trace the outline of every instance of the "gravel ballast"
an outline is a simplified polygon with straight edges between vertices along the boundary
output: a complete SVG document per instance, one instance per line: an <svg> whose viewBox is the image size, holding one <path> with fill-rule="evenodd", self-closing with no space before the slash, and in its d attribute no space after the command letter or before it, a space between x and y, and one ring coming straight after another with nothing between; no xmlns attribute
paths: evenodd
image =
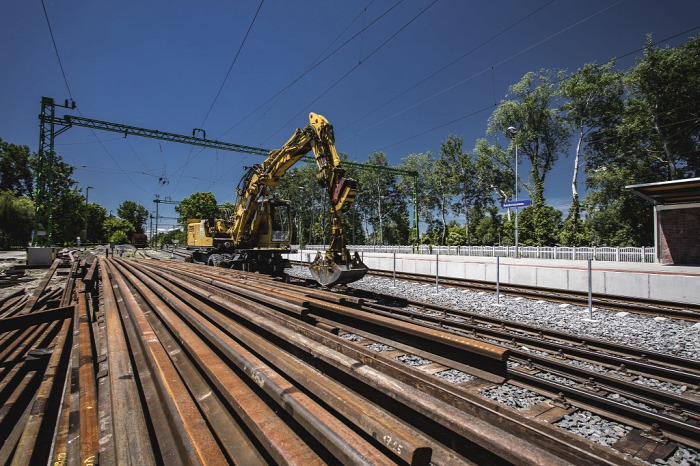
<svg viewBox="0 0 700 466"><path fill-rule="evenodd" d="M575 335L582 340L595 339L635 347L643 351L658 352L688 359L700 359L700 324L687 321L593 308L591 316L588 308L543 301L538 301L501 295L499 301L494 293L476 292L446 287L397 281L395 287L393 280L366 276L362 280L352 283L350 287L365 291L394 296L418 302L433 304L464 310L487 316ZM610 421L585 411L578 410L560 421L555 425L600 444L609 446L626 435L631 428ZM482 395L520 410L541 402L544 398L507 384L481 391ZM681 447L667 460L656 460L654 464L685 465L700 465L700 454L692 449ZM689 387L679 387L648 379L641 379L636 383L643 383L656 389L681 394ZM465 380L459 371L445 371L450 373L435 375L459 384ZM301 278L311 278L306 267L295 267L287 271L293 276ZM591 364L586 364L588 370L604 371Z"/></svg>

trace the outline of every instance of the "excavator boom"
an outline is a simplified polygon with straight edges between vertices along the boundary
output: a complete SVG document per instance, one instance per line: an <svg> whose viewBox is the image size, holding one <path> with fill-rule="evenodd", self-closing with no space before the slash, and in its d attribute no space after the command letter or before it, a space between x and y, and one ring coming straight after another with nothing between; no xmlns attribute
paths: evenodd
<svg viewBox="0 0 700 466"><path fill-rule="evenodd" d="M351 255L346 246L346 236L342 223L342 214L351 208L357 194L357 184L355 180L346 177L335 148L333 128L323 116L311 112L308 126L297 130L281 149L272 150L264 162L250 167L238 185L235 209L225 215L223 219L192 220L188 227L188 245L200 249L192 255L197 261L217 265L280 273L286 261L282 259L282 253L289 248L289 235L283 235L279 225L284 222L284 216L277 214L285 209L284 201L267 198L269 188L277 185L286 171L312 150L318 169L317 180L326 191L331 201L330 210L332 214L331 241L327 251L319 252L310 267L311 273L317 282L326 287L353 282L363 277L368 270L357 254Z"/></svg>

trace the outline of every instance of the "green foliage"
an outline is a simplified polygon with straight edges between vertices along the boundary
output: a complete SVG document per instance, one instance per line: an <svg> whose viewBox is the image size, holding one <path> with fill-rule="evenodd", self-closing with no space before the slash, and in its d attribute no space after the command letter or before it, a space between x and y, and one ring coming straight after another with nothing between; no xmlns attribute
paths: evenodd
<svg viewBox="0 0 700 466"><path fill-rule="evenodd" d="M498 213L498 208L493 206L486 209L487 215L480 213L473 229L471 244L480 245L493 245L500 244L502 239L503 219Z"/></svg>
<svg viewBox="0 0 700 466"><path fill-rule="evenodd" d="M555 84L563 79L563 72L543 70L538 73L527 73L520 82L510 87L508 96L509 100L502 101L489 119L487 133L492 136L509 134L508 128L512 126L517 129L517 134L511 135L510 152L515 153L517 148L518 158L525 157L530 164L529 182L524 184L532 200L532 214L531 225L533 229L527 232L528 240L537 245L545 245L552 237L550 230L550 212L545 211L544 185L546 176L554 166L560 154L566 153L570 143L570 126L556 106L562 95Z"/></svg>
<svg viewBox="0 0 700 466"><path fill-rule="evenodd" d="M431 152L426 153L410 154L402 159L401 169L418 173L416 180L411 177L401 177L397 185L398 192L406 198L410 204L413 202L413 194L414 190L418 192L417 201L417 205L418 219L428 223L432 221L433 212L432 207L435 203L433 196L433 190L428 189L430 182L427 176L432 168L433 159ZM410 242L422 242L423 239L415 238L415 233L411 232Z"/></svg>
<svg viewBox="0 0 700 466"><path fill-rule="evenodd" d="M328 211L327 195L316 180L316 174L318 170L315 164L310 163L293 167L281 178L279 184L270 190L271 194L290 201L295 229L292 240L298 244L322 244L326 224L329 222Z"/></svg>
<svg viewBox="0 0 700 466"><path fill-rule="evenodd" d="M587 227L580 216L580 205L578 196L574 196L568 215L562 226L558 236L559 243L564 246L581 246L588 245L590 241Z"/></svg>
<svg viewBox="0 0 700 466"><path fill-rule="evenodd" d="M372 243L389 244L404 244L408 241L409 233L408 213L406 199L398 189L398 176L379 171L369 170L360 170L355 172L357 177L359 191L356 198L355 209L361 217L365 227L365 235ZM386 155L381 152L374 152L368 156L367 164L372 166L389 167Z"/></svg>
<svg viewBox="0 0 700 466"><path fill-rule="evenodd" d="M122 230L115 230L109 237L109 241L112 242L116 244L125 244L129 243L129 238L126 232Z"/></svg>
<svg viewBox="0 0 700 466"><path fill-rule="evenodd" d="M587 195L582 204L587 214L586 223L589 233L591 242L596 245L619 246L640 246L653 244L653 210L646 202L631 193L623 187L629 184L641 183L643 179L653 176L652 168L647 165L644 160L636 159L636 165L622 166L609 165L596 171L590 171L587 182L590 186L595 187Z"/></svg>
<svg viewBox="0 0 700 466"><path fill-rule="evenodd" d="M700 145L700 121L697 117L700 112L700 37L696 37L676 48L656 49L648 38L643 57L626 73L623 83L627 92L624 107L618 116L619 122L609 134L592 141L593 151L588 155L586 169L588 193L582 203L587 214L586 221L592 243L602 245L619 246L634 245L638 246L653 244L653 219L651 205L630 194L624 186L698 176Z"/></svg>
<svg viewBox="0 0 700 466"><path fill-rule="evenodd" d="M29 241L32 229L34 206L31 200L25 196L18 197L11 191L0 191L0 249L7 249L12 246L26 246Z"/></svg>
<svg viewBox="0 0 700 466"><path fill-rule="evenodd" d="M32 194L34 177L29 163L30 157L30 151L28 146L20 146L6 142L0 138L0 191L12 191L19 196L28 196Z"/></svg>
<svg viewBox="0 0 700 466"><path fill-rule="evenodd" d="M627 132L637 156L652 158L660 162L659 177L669 180L700 176L700 141L698 137L700 106L700 36L697 36L676 48L656 48L652 45L651 36L647 38L643 57L629 72L625 81L629 92L629 102L621 131Z"/></svg>
<svg viewBox="0 0 700 466"><path fill-rule="evenodd" d="M558 234L561 224L562 213L550 206L545 205L536 210L535 206L526 207L518 213L518 240L519 244L527 246L546 246L558 244ZM515 217L513 214L510 220L505 221L503 227L504 234L510 235L512 245L514 243L513 239L514 233Z"/></svg>
<svg viewBox="0 0 700 466"><path fill-rule="evenodd" d="M188 197L182 200L179 205L175 205L175 210L179 215L178 222L186 229L188 219L196 219L217 218L219 215L219 210L215 196L210 192L195 192Z"/></svg>
<svg viewBox="0 0 700 466"><path fill-rule="evenodd" d="M454 220L448 223L448 232L446 242L447 245L452 246L460 246L467 245L467 238L466 233L464 228L455 221Z"/></svg>
<svg viewBox="0 0 700 466"><path fill-rule="evenodd" d="M85 240L84 240L86 244L103 243L107 241L104 229L104 223L108 217L106 209L96 203L90 203L87 207L87 234Z"/></svg>
<svg viewBox="0 0 700 466"><path fill-rule="evenodd" d="M129 200L123 202L117 209L117 213L120 218L127 221L133 225L134 229L133 233L145 233L145 224L148 218L149 214L148 210L143 206Z"/></svg>
<svg viewBox="0 0 700 466"><path fill-rule="evenodd" d="M55 244L64 245L75 244L77 237L82 237L84 230L84 223L85 201L83 195L76 189L71 189L61 193L54 202L53 219L53 240Z"/></svg>
<svg viewBox="0 0 700 466"><path fill-rule="evenodd" d="M186 235L186 229L175 229L169 231L165 233L160 233L156 235L155 242L157 244L174 245L176 240L178 245L182 245L186 244L187 240Z"/></svg>
<svg viewBox="0 0 700 466"><path fill-rule="evenodd" d="M136 232L134 226L129 221L116 217L108 217L103 224L104 232L109 241L121 244L128 243L131 236ZM118 240L113 239L118 237Z"/></svg>

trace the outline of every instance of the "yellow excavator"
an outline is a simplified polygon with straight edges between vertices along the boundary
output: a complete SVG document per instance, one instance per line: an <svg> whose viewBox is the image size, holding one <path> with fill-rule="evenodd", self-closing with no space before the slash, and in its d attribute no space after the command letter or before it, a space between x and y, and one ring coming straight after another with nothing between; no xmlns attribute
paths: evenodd
<svg viewBox="0 0 700 466"><path fill-rule="evenodd" d="M353 282L363 277L368 271L357 253L351 254L346 245L346 236L341 220L342 214L351 208L357 194L357 181L345 177L345 170L340 167L340 159L335 149L333 128L323 116L311 112L308 125L303 129L297 129L294 135L279 149L271 151L264 163L251 166L238 185L235 209L222 210L220 219L188 219L188 249L192 250L192 260L199 263L282 276L289 264L282 254L290 253L291 225L290 202L269 196L269 188L276 186L287 170L312 150L319 170L316 179L328 193L332 217L331 240L326 252L318 252L310 267L311 274L318 283L326 287Z"/></svg>

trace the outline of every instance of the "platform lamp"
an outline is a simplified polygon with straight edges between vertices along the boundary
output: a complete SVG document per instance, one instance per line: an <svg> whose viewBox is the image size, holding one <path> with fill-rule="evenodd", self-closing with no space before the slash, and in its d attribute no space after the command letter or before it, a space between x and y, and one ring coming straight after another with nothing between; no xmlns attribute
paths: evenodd
<svg viewBox="0 0 700 466"><path fill-rule="evenodd" d="M85 227L85 237L84 239L86 246L88 242L87 234L88 236L88 225L89 205L88 200L89 190L94 189L94 187L90 186L89 185L86 189L86 206Z"/></svg>
<svg viewBox="0 0 700 466"><path fill-rule="evenodd" d="M515 143L515 201L518 202L518 143L516 138ZM519 207L515 206L515 258L519 258L518 243L518 208ZM512 126L507 128L508 133L512 135L514 139L518 133L518 129Z"/></svg>

